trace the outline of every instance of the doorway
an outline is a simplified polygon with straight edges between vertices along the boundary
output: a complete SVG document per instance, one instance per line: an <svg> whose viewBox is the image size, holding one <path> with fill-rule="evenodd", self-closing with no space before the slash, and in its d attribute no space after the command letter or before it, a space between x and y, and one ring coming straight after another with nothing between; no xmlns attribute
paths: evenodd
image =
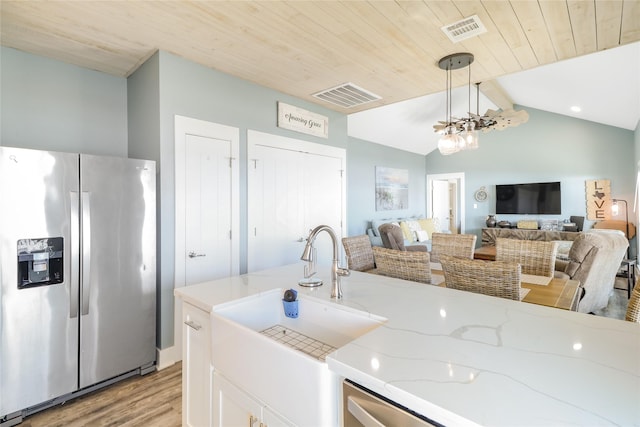
<svg viewBox="0 0 640 427"><path fill-rule="evenodd" d="M449 230L453 233L465 233L465 207L464 198L465 178L464 173L452 173L450 174L439 174L427 175L427 216L440 219L441 230Z"/></svg>

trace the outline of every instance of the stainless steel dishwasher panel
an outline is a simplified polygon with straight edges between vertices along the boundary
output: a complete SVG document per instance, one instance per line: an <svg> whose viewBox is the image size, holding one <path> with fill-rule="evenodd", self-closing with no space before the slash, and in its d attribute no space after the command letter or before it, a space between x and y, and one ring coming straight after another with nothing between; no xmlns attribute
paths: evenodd
<svg viewBox="0 0 640 427"><path fill-rule="evenodd" d="M346 379L343 383L343 427L381 427L385 426L394 427L398 426L409 427L440 426L442 425L432 421L420 415L412 413L408 410L392 402L365 390L355 385Z"/></svg>

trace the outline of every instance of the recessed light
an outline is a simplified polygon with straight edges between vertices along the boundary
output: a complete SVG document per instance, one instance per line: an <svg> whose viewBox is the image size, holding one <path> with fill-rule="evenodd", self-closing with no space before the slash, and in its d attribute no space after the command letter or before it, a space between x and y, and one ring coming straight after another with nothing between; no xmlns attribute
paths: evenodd
<svg viewBox="0 0 640 427"><path fill-rule="evenodd" d="M576 112L581 112L581 107L577 106L572 106L570 109L571 111Z"/></svg>

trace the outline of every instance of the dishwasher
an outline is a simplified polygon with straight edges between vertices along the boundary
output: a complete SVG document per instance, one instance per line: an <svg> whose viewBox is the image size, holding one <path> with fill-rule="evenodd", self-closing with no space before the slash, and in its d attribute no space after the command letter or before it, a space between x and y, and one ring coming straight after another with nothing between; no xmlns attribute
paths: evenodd
<svg viewBox="0 0 640 427"><path fill-rule="evenodd" d="M431 426L442 427L443 425L431 420L426 417L396 403L353 382L347 379L343 381L343 427L381 427L386 426L401 427L414 427Z"/></svg>

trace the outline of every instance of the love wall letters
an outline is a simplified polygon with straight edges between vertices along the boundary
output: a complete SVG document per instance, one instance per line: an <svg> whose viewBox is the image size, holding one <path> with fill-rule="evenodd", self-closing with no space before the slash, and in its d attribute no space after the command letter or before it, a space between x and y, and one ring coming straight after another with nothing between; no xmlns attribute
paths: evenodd
<svg viewBox="0 0 640 427"><path fill-rule="evenodd" d="M610 219L611 213L611 201L610 180L587 180L586 183L587 219L597 221Z"/></svg>

